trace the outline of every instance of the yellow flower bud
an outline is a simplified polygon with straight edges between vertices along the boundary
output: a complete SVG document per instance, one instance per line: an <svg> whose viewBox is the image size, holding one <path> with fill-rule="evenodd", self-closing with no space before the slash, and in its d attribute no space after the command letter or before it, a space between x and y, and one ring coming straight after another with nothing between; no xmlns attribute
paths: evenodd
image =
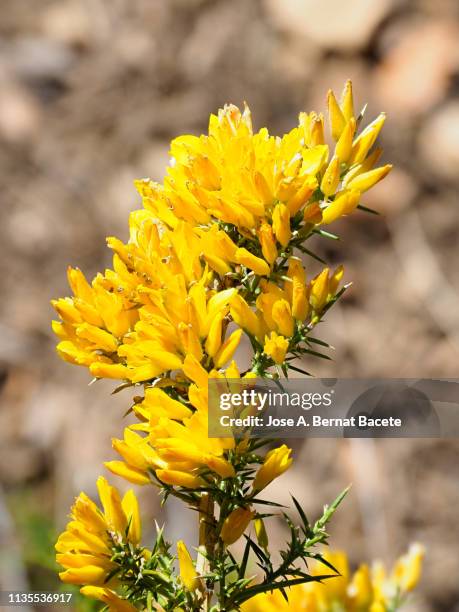
<svg viewBox="0 0 459 612"><path fill-rule="evenodd" d="M206 351L210 357L214 357L219 350L222 344L222 327L224 316L223 312L219 312L215 317L211 323L209 333L205 345Z"/></svg>
<svg viewBox="0 0 459 612"><path fill-rule="evenodd" d="M362 564L354 574L348 588L348 596L352 604L353 609L367 609L373 601L373 589L371 579L370 570L366 564Z"/></svg>
<svg viewBox="0 0 459 612"><path fill-rule="evenodd" d="M310 224L317 225L321 223L322 219L322 212L320 206L317 202L315 202L308 205L304 208L303 217L305 222Z"/></svg>
<svg viewBox="0 0 459 612"><path fill-rule="evenodd" d="M127 538L134 546L138 546L141 540L141 524L138 500L133 491L129 489L122 499L122 509L128 520L129 529L128 531Z"/></svg>
<svg viewBox="0 0 459 612"><path fill-rule="evenodd" d="M425 550L423 546L419 544L413 544L409 549L408 553L400 558L395 566L393 574L393 578L403 593L404 592L409 592L415 588L419 581L421 575L423 558L424 558Z"/></svg>
<svg viewBox="0 0 459 612"><path fill-rule="evenodd" d="M387 164L387 165L374 169L359 175L353 179L347 184L348 188L364 192L368 190L385 177L391 170L393 166L391 164Z"/></svg>
<svg viewBox="0 0 459 612"><path fill-rule="evenodd" d="M177 543L177 549L180 573L180 577L185 587L190 591L194 591L199 587L200 581L189 552L185 544L181 539Z"/></svg>
<svg viewBox="0 0 459 612"><path fill-rule="evenodd" d="M128 601L120 597L113 591L104 587L88 586L84 586L80 589L80 593L87 597L89 597L101 601L107 605L109 610L115 610L118 612L136 612L138 609Z"/></svg>
<svg viewBox="0 0 459 612"><path fill-rule="evenodd" d="M139 485L144 485L151 484L151 480L149 476L142 470L126 464L124 461L111 461L107 462L104 462L104 466L112 473L123 478L129 482Z"/></svg>
<svg viewBox="0 0 459 612"><path fill-rule="evenodd" d="M160 469L156 470L157 478L164 483L173 486L177 486L194 489L202 486L203 482L201 478L194 474L177 470L167 469Z"/></svg>
<svg viewBox="0 0 459 612"><path fill-rule="evenodd" d="M329 117L330 124L332 136L335 141L338 141L345 126L346 120L343 114L334 94L332 90L329 90L327 97Z"/></svg>
<svg viewBox="0 0 459 612"><path fill-rule="evenodd" d="M268 264L262 259L254 255L244 248L238 248L235 253L235 262L241 264L254 271L258 275L262 276L266 276L270 274L270 268Z"/></svg>
<svg viewBox="0 0 459 612"><path fill-rule="evenodd" d="M254 176L254 181L257 192L261 200L266 207L271 205L273 201L274 197L272 192L263 174L259 171L255 171Z"/></svg>
<svg viewBox="0 0 459 612"><path fill-rule="evenodd" d="M227 362L231 360L239 344L242 333L242 329L238 329L233 332L221 347L217 354L215 355L214 360L215 367L218 368L223 367Z"/></svg>
<svg viewBox="0 0 459 612"><path fill-rule="evenodd" d="M262 490L276 478L283 474L292 465L291 450L285 444L279 447L270 451L266 456L263 464L259 469L253 481L253 490L257 492Z"/></svg>
<svg viewBox="0 0 459 612"><path fill-rule="evenodd" d="M97 378L106 378L123 380L129 378L129 368L124 365L120 364L109 363L99 362L93 362L90 367L90 371L93 376Z"/></svg>
<svg viewBox="0 0 459 612"><path fill-rule="evenodd" d="M270 335L265 337L264 353L268 355L273 359L276 364L281 364L284 362L286 354L288 349L289 343L287 339L273 331L272 331Z"/></svg>
<svg viewBox="0 0 459 612"><path fill-rule="evenodd" d="M323 145L325 143L324 128L324 118L322 114L311 113L310 135L310 139L309 146Z"/></svg>
<svg viewBox="0 0 459 612"><path fill-rule="evenodd" d="M300 210L303 205L305 205L318 186L316 178L312 176L307 176L302 185L290 199L285 203L288 209L291 217L295 216L296 213Z"/></svg>
<svg viewBox="0 0 459 612"><path fill-rule="evenodd" d="M190 354L194 355L199 362L203 357L203 353L201 343L193 328L191 324L187 324L183 322L178 323L178 334L183 350L184 354Z"/></svg>
<svg viewBox="0 0 459 612"><path fill-rule="evenodd" d="M258 543L263 549L267 550L269 542L264 522L262 518L256 518L254 521L254 525Z"/></svg>
<svg viewBox="0 0 459 612"><path fill-rule="evenodd" d="M244 508L240 507L232 511L228 517L224 521L221 531L220 536L225 544L230 545L237 541L242 535L252 520L256 513L248 508Z"/></svg>
<svg viewBox="0 0 459 612"><path fill-rule="evenodd" d="M329 196L334 195L338 187L340 179L340 160L335 156L331 161L326 170L322 179L320 187L325 196Z"/></svg>
<svg viewBox="0 0 459 612"><path fill-rule="evenodd" d="M363 162L371 148L375 142L384 124L386 117L385 113L381 113L373 122L368 125L356 139L353 144L351 156L349 161L349 165L359 164Z"/></svg>
<svg viewBox="0 0 459 612"><path fill-rule="evenodd" d="M87 584L94 585L103 585L107 574L106 569L97 566L85 565L87 566L70 568L64 571L59 573L59 578L65 583L77 585L83 585Z"/></svg>
<svg viewBox="0 0 459 612"><path fill-rule="evenodd" d="M230 312L233 319L237 324L253 336L258 336L260 328L260 323L254 311L250 308L245 300L237 293L232 299L230 305Z"/></svg>
<svg viewBox="0 0 459 612"><path fill-rule="evenodd" d="M273 223L273 230L276 237L280 244L285 247L289 242L291 237L290 220L290 216L288 208L285 204L280 203L275 206L272 217Z"/></svg>
<svg viewBox="0 0 459 612"><path fill-rule="evenodd" d="M230 266L221 258L215 255L207 253L204 253L204 258L212 269L216 272L221 276L223 276L231 271Z"/></svg>
<svg viewBox="0 0 459 612"><path fill-rule="evenodd" d="M121 500L118 490L114 487L108 484L107 480L103 477L99 477L97 481L97 486L99 495L104 511L105 519L110 528L116 532L124 535L128 524L127 519L122 507Z"/></svg>
<svg viewBox="0 0 459 612"><path fill-rule="evenodd" d="M336 293L338 289L340 283L344 275L344 269L343 265L339 265L335 270L329 280L329 288L328 286L329 297L333 297Z"/></svg>
<svg viewBox="0 0 459 612"><path fill-rule="evenodd" d="M275 238L273 232L272 228L267 222L263 222L260 227L258 231L258 235L262 249L262 252L265 259L271 264L275 261L278 255Z"/></svg>
<svg viewBox="0 0 459 612"><path fill-rule="evenodd" d="M344 117L347 122L354 118L354 107L353 92L352 83L349 79L345 84L340 101L340 107L342 111Z"/></svg>
<svg viewBox="0 0 459 612"><path fill-rule="evenodd" d="M308 313L309 308L305 283L296 278L293 279L292 304L292 314L294 318L298 321L304 321Z"/></svg>
<svg viewBox="0 0 459 612"><path fill-rule="evenodd" d="M314 278L311 282L310 298L309 299L311 305L316 313L320 312L326 304L329 291L329 268L324 268L322 272Z"/></svg>
<svg viewBox="0 0 459 612"><path fill-rule="evenodd" d="M356 121L352 117L346 124L336 145L335 152L335 156L339 159L341 163L345 163L349 160L352 150L353 139L356 127Z"/></svg>
<svg viewBox="0 0 459 612"><path fill-rule="evenodd" d="M316 175L321 171L327 162L329 154L329 150L327 145L318 145L311 148L305 149L302 153L303 162L302 169L302 174L307 175Z"/></svg>
<svg viewBox="0 0 459 612"><path fill-rule="evenodd" d="M272 317L277 326L278 330L283 336L290 337L293 335L294 329L294 320L292 316L290 305L286 299L281 299L274 302L272 309Z"/></svg>
<svg viewBox="0 0 459 612"><path fill-rule="evenodd" d="M349 189L337 193L335 198L322 212L322 224L329 224L341 217L352 212L357 206L360 200L360 191L353 189Z"/></svg>

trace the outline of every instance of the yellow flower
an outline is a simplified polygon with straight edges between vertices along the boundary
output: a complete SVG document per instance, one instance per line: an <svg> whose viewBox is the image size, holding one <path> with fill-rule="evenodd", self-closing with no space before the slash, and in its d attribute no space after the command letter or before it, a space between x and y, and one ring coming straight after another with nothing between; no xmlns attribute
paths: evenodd
<svg viewBox="0 0 459 612"><path fill-rule="evenodd" d="M289 344L288 340L284 337L279 335L272 331L270 336L266 336L265 341L264 348L264 352L272 358L276 364L282 364L285 359Z"/></svg>
<svg viewBox="0 0 459 612"><path fill-rule="evenodd" d="M288 301L284 299L279 300L275 301L272 307L272 317L277 326L278 330L283 336L290 337L293 335L294 329L294 321L291 310L291 307Z"/></svg>
<svg viewBox="0 0 459 612"><path fill-rule="evenodd" d="M189 552L185 544L181 539L177 543L177 549L180 571L180 576L183 583L189 591L194 591L199 587L200 581Z"/></svg>
<svg viewBox="0 0 459 612"><path fill-rule="evenodd" d="M223 344L215 356L214 361L215 366L219 368L223 367L227 362L231 360L239 344L243 330L239 329L231 333L227 340Z"/></svg>
<svg viewBox="0 0 459 612"><path fill-rule="evenodd" d="M259 238L262 249L263 256L270 265L277 259L278 253L272 227L267 223L263 221L258 231Z"/></svg>
<svg viewBox="0 0 459 612"><path fill-rule="evenodd" d="M385 113L381 113L371 124L369 124L355 140L353 144L349 165L360 164L364 161L368 153L374 144L384 124L386 117Z"/></svg>
<svg viewBox="0 0 459 612"><path fill-rule="evenodd" d="M314 225L327 224L355 210L360 194L385 176L391 167L375 168L381 150L373 147L384 122L383 114L357 135L351 82L347 82L339 103L331 91L328 96L329 119L336 144L332 159L324 135L324 117L316 112L300 113L298 125L281 137L273 137L266 128L253 132L250 110L228 105L210 117L208 133L201 136L180 136L171 143L171 161L162 185L147 179L135 181L144 207L131 213L129 220L129 239L127 244L112 236L106 241L113 253L113 265L89 283L79 270L69 269L69 281L74 297L54 300L53 305L60 318L52 326L59 339L58 352L63 359L88 368L93 376L147 384L160 378L181 377L188 354L211 367L222 368L239 344L240 331L224 338L230 301L236 290L230 284L248 269L250 279L262 286L256 276L268 277L276 271L278 251L291 245L293 227L296 237ZM310 301L306 282L292 279L291 287L284 286L283 294L273 300L272 293L264 291L257 301L258 310L242 325L242 303L233 304L233 319L261 342L269 330L291 337L292 321L304 321L309 313L308 301L317 303L314 293ZM320 202L319 184L326 201Z"/></svg>
<svg viewBox="0 0 459 612"><path fill-rule="evenodd" d="M267 533L264 522L262 518L256 518L254 521L254 525L258 543L261 547L267 550L269 542Z"/></svg>
<svg viewBox="0 0 459 612"><path fill-rule="evenodd" d="M270 271L269 265L265 261L249 252L246 248L238 248L235 254L235 261L241 264L254 271L257 275L264 276L269 275Z"/></svg>
<svg viewBox="0 0 459 612"><path fill-rule="evenodd" d="M322 224L328 224L343 216L352 212L358 205L360 198L360 191L352 189L347 189L337 193L335 198L322 212Z"/></svg>
<svg viewBox="0 0 459 612"><path fill-rule="evenodd" d="M344 117L347 122L354 118L354 109L353 90L352 83L349 79L345 84L341 97L340 102L340 107L342 111Z"/></svg>
<svg viewBox="0 0 459 612"><path fill-rule="evenodd" d="M81 593L86 596L100 601L106 604L110 612L136 612L137 608L126 600L117 595L115 592L107 588L91 586L85 586L80 589Z"/></svg>
<svg viewBox="0 0 459 612"><path fill-rule="evenodd" d="M307 612L327 612L335 609L344 612L385 612L396 609L394 605L401 602L405 596L418 582L423 551L419 545L413 545L407 555L403 556L396 564L391 577L387 579L385 569L380 563L374 563L371 571L366 564L361 564L354 574L351 574L347 557L342 551L326 552L322 557L340 573L321 582L308 582L286 589L287 602L279 591L258 595L243 604L241 608L242 612L266 612L307 610ZM323 564L316 562L311 568L311 574L317 576L325 573L330 574L330 570ZM400 582L400 578L406 571L409 567L413 568L414 581Z"/></svg>
<svg viewBox="0 0 459 612"><path fill-rule="evenodd" d="M155 473L159 480L168 485L189 488L199 488L206 485L206 478L229 478L235 475L234 469L227 457L227 450L234 449L235 443L233 438L208 438L208 378L240 378L239 370L233 361L225 372L212 371L208 373L194 357L190 355L185 359L184 370L192 383L188 388L189 407L170 397L166 391L155 387L146 389L145 398L134 406L133 410L143 423L125 429L123 440L113 438L112 445L124 461L110 461L105 464L109 470L131 482L145 484L151 482L150 474ZM140 429L138 434L133 428Z"/></svg>
<svg viewBox="0 0 459 612"><path fill-rule="evenodd" d="M237 541L242 535L252 520L256 513L248 508L239 507L232 511L228 517L224 521L220 534L221 538L226 545L230 545Z"/></svg>
<svg viewBox="0 0 459 612"><path fill-rule="evenodd" d="M335 150L335 157L342 163L346 164L348 161L352 152L353 139L356 127L356 122L354 118L351 118L346 124L336 145Z"/></svg>
<svg viewBox="0 0 459 612"><path fill-rule="evenodd" d="M410 592L415 588L419 581L421 575L423 558L424 558L425 550L423 546L419 544L413 544L406 555L402 556L397 562L393 571L392 579L399 587L402 592Z"/></svg>
<svg viewBox="0 0 459 612"><path fill-rule="evenodd" d="M325 196L330 196L334 194L337 190L340 178L340 161L338 157L334 157L331 161L326 170L324 174L323 178L321 182L321 189Z"/></svg>
<svg viewBox="0 0 459 612"><path fill-rule="evenodd" d="M276 478L283 474L292 465L291 450L285 445L284 445L272 450L266 455L264 462L257 472L253 482L253 490L257 492L262 490Z"/></svg>
<svg viewBox="0 0 459 612"><path fill-rule="evenodd" d="M344 129L346 124L346 120L332 90L329 90L327 98L328 104L328 110L332 136L335 141L338 141Z"/></svg>
<svg viewBox="0 0 459 612"><path fill-rule="evenodd" d="M72 508L71 519L64 532L60 535L56 544L56 561L66 569L58 575L63 582L74 584L103 585L109 573L117 567L111 560L114 547L129 544L136 548L140 545L141 531L138 502L131 490L122 499L117 489L109 485L105 479L100 477L97 482L99 494L102 503L103 511L84 493L79 494Z"/></svg>
<svg viewBox="0 0 459 612"><path fill-rule="evenodd" d="M246 301L237 293L232 299L230 305L230 312L233 319L238 325L253 336L258 336L260 333L261 324L259 319L252 309L248 305Z"/></svg>
<svg viewBox="0 0 459 612"><path fill-rule="evenodd" d="M393 166L390 164L363 173L352 179L347 185L348 189L353 189L361 192L365 192L372 187L378 182L384 178L391 170Z"/></svg>
<svg viewBox="0 0 459 612"><path fill-rule="evenodd" d="M277 239L283 247L286 247L289 242L291 237L290 220L290 215L289 210L287 206L281 203L280 203L275 206L273 214L273 230L275 235Z"/></svg>

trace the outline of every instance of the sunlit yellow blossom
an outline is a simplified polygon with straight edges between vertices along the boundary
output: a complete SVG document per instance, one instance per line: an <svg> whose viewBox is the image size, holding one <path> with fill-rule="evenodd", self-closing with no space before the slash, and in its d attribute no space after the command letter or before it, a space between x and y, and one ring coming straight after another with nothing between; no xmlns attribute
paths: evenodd
<svg viewBox="0 0 459 612"><path fill-rule="evenodd" d="M425 552L424 547L419 544L413 544L406 555L402 556L397 562L394 568L392 576L392 581L398 585L402 592L407 592L411 591L415 588L419 581L422 569L422 564Z"/></svg>
<svg viewBox="0 0 459 612"><path fill-rule="evenodd" d="M275 333L273 330L270 335L271 336L266 336L265 341L264 348L264 352L272 358L276 364L282 364L285 359L289 344L288 340L284 337Z"/></svg>
<svg viewBox="0 0 459 612"><path fill-rule="evenodd" d="M254 336L258 336L261 330L260 320L252 309L248 305L246 301L237 293L232 299L230 305L230 312L233 319L239 326Z"/></svg>
<svg viewBox="0 0 459 612"><path fill-rule="evenodd" d="M286 205L281 203L274 207L273 218L273 230L275 235L277 239L284 248L288 243L291 237L290 222L290 215L289 210Z"/></svg>
<svg viewBox="0 0 459 612"><path fill-rule="evenodd" d="M230 321L229 302L244 282L255 290L263 276L276 284L283 271L277 268L283 254L321 223L328 224L353 211L359 203L360 196L388 173L390 165L374 168L382 150L373 147L385 120L383 113L358 135L351 83L347 81L339 102L332 91L328 94L328 109L332 135L337 145L330 151L325 138L323 115L315 112L300 113L298 125L281 137L271 136L265 127L254 133L250 110L228 105L210 117L208 133L201 136L181 135L171 143L171 161L162 185L148 179L135 181L143 206L130 214L128 243L111 236L107 242L113 253L113 264L89 284L79 270L68 270L73 296L52 301L60 319L52 324L59 341L57 349L62 359L88 367L93 376L145 384L163 377L182 376L188 354L218 370L230 360L239 342L240 330L226 330ZM243 303L233 303L233 320L261 343L271 330L290 338L294 321L306 322L312 306L311 323L316 324L318 311L327 303L317 299L319 284L310 288L304 280L292 279L291 287L280 289L289 295L278 295L276 300L269 291L257 296L256 309L244 320Z"/></svg>
<svg viewBox="0 0 459 612"><path fill-rule="evenodd" d="M385 166L371 170L367 172L360 174L351 180L348 184L348 188L362 192L366 191L372 187L378 182L384 178L389 173L392 168L391 164L384 165Z"/></svg>
<svg viewBox="0 0 459 612"><path fill-rule="evenodd" d="M182 582L189 591L193 591L198 588L200 581L189 552L185 544L181 539L177 543L177 550L179 563L180 575Z"/></svg>
<svg viewBox="0 0 459 612"><path fill-rule="evenodd" d="M81 593L86 596L103 602L108 608L109 612L136 612L138 609L127 601L119 596L113 591L107 588L91 586L85 586L80 589Z"/></svg>
<svg viewBox="0 0 459 612"><path fill-rule="evenodd" d="M246 266L257 274L262 276L269 275L270 269L268 264L262 259L254 255L244 248L238 248L235 254L235 258L236 262Z"/></svg>
<svg viewBox="0 0 459 612"><path fill-rule="evenodd" d="M262 518L256 518L254 521L254 525L258 543L263 549L267 550L269 542L268 535L266 529L265 524Z"/></svg>
<svg viewBox="0 0 459 612"><path fill-rule="evenodd" d="M100 477L97 482L98 489L103 511L84 493L79 494L72 508L71 519L64 532L60 535L56 544L56 561L66 569L59 574L62 581L74 584L103 585L109 573L117 567L111 559L114 547L129 544L136 548L140 545L141 529L137 499L131 490L121 498L116 488L110 486L104 478Z"/></svg>
<svg viewBox="0 0 459 612"><path fill-rule="evenodd" d="M396 602L400 603L418 582L420 574L423 554L423 548L416 544L411 547L409 552L397 561L389 578L381 563L375 563L371 569L364 563L352 575L350 571L348 559L343 552L327 552L322 556L340 573L322 582L309 582L286 589L287 600L277 591L256 596L242 605L242 612L282 612L304 610L308 612L328 612L335 609L344 612L388 612L393 609ZM330 574L331 570L325 565L318 562L311 569L312 575ZM412 576L413 580L403 581L400 576Z"/></svg>
<svg viewBox="0 0 459 612"><path fill-rule="evenodd" d="M365 159L372 146L373 146L384 124L386 118L385 113L381 113L371 124L369 124L355 140L353 144L349 165L357 164L361 164Z"/></svg>
<svg viewBox="0 0 459 612"><path fill-rule="evenodd" d="M340 161L338 157L334 157L331 161L326 170L323 177L321 184L321 189L325 196L329 196L334 195L338 187L340 178Z"/></svg>
<svg viewBox="0 0 459 612"><path fill-rule="evenodd" d="M291 307L288 301L284 299L281 299L274 302L272 309L272 315L273 319L276 324L279 331L282 335L289 337L293 335L294 327L294 320L291 311Z"/></svg>
<svg viewBox="0 0 459 612"><path fill-rule="evenodd" d="M240 507L232 511L224 522L220 534L221 538L225 544L230 545L237 541L242 535L247 528L256 513L249 508Z"/></svg>
<svg viewBox="0 0 459 612"><path fill-rule="evenodd" d="M278 250L276 246L276 242L272 227L268 223L264 222L261 225L258 233L263 255L263 256L269 264L272 264L276 259L278 255Z"/></svg>
<svg viewBox="0 0 459 612"><path fill-rule="evenodd" d="M329 90L327 98L328 104L328 110L332 136L335 141L338 141L344 129L346 124L346 120L340 107L332 90Z"/></svg>
<svg viewBox="0 0 459 612"><path fill-rule="evenodd" d="M352 212L357 206L360 200L360 191L349 189L343 191L336 194L336 198L322 211L322 220L323 224L327 224L331 223L337 219Z"/></svg>
<svg viewBox="0 0 459 612"><path fill-rule="evenodd" d="M351 118L346 124L336 145L335 152L335 157L339 159L340 163L345 163L349 160L352 150L353 139L356 127L355 119Z"/></svg>
<svg viewBox="0 0 459 612"><path fill-rule="evenodd" d="M266 455L264 462L257 472L253 482L253 487L254 491L260 491L276 478L283 474L292 465L291 450L285 445L284 445L272 450Z"/></svg>
<svg viewBox="0 0 459 612"><path fill-rule="evenodd" d="M343 266L339 266L331 275L330 271L327 267L312 280L309 295L309 300L312 307L316 313L320 313L326 305L335 295L344 272Z"/></svg>

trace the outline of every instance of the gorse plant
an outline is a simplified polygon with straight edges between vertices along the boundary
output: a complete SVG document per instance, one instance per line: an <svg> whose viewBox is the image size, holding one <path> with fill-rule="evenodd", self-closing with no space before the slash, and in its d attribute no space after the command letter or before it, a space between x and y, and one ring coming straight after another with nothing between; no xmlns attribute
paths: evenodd
<svg viewBox="0 0 459 612"><path fill-rule="evenodd" d="M326 267L309 281L301 257L320 258L304 245L313 235L334 241L337 237L324 228L360 206L361 195L389 173L391 166L375 167L382 151L374 146L385 119L383 114L358 134L363 115L355 116L351 82L346 83L340 103L331 91L327 100L333 149L326 144L323 115L300 113L298 126L281 138L270 136L265 128L253 134L250 111L228 106L210 117L208 136L181 136L171 143L171 160L163 185L145 179L136 182L144 206L130 214L128 244L110 237L107 244L114 251L112 267L89 283L78 269L69 269L68 276L74 296L52 302L61 320L52 326L60 341L56 349L64 360L87 367L94 377L121 380L117 390L132 388L135 393L130 410L137 419L112 446L121 458L104 464L111 472L136 485L156 485L165 503L171 494L181 500L199 516L196 560L181 540L171 547L159 528L153 547L142 547L138 504L131 490L123 497L101 477L98 482L102 510L82 492L72 508L72 519L56 545L62 581L82 585L82 592L106 603L112 610L217 611L267 609L279 594L284 602L303 585L314 584L325 592L336 579L340 569L316 547L327 542L326 526L346 492L340 494L317 521L310 524L296 499L292 501L302 520L300 525L262 494L266 486L291 466L291 451L285 444L267 451L267 440L208 438L208 378L275 378L304 370L296 364L304 356L322 356L327 344L311 333L345 289L342 265L333 271ZM276 560L270 554L266 523L275 512L289 528L290 537ZM243 368L233 358L244 333L253 349L249 361ZM393 610L403 593L378 596L379 610ZM240 559L231 546L246 533ZM254 560L262 575L253 577ZM308 570L308 559L314 559L314 570Z"/></svg>

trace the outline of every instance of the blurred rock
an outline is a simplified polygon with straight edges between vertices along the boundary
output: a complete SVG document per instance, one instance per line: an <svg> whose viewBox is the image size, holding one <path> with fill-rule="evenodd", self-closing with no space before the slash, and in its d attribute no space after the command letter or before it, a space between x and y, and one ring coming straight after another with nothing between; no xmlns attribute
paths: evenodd
<svg viewBox="0 0 459 612"><path fill-rule="evenodd" d="M67 73L75 58L73 51L61 43L57 41L50 40L45 37L31 37L23 37L7 47L4 51L4 57L10 68L16 75L22 79L32 81L43 79L65 79Z"/></svg>
<svg viewBox="0 0 459 612"><path fill-rule="evenodd" d="M277 0L265 0L265 6L274 22L280 28L296 33L297 35L310 37L320 48L347 51L362 49L367 45L375 29L388 14L392 5L392 0L354 0L350 2L343 2L338 0L285 0L281 3Z"/></svg>
<svg viewBox="0 0 459 612"><path fill-rule="evenodd" d="M459 181L459 102L454 101L438 109L427 121L422 128L419 137L419 145L422 158L429 171L436 175L441 179L457 182Z"/></svg>
<svg viewBox="0 0 459 612"><path fill-rule="evenodd" d="M383 56L381 62L374 72L375 97L383 108L390 108L392 113L402 116L413 116L428 111L444 97L452 75L459 65L459 52L457 43L459 32L457 23L442 21L415 19L396 23L383 38L381 49Z"/></svg>
<svg viewBox="0 0 459 612"><path fill-rule="evenodd" d="M41 117L41 110L39 105L35 99L28 93L26 89L19 84L12 81L5 82L0 78L0 139L3 139L12 144L18 144L27 142L33 139L37 134Z"/></svg>
<svg viewBox="0 0 459 612"><path fill-rule="evenodd" d="M7 486L15 486L29 482L42 475L46 469L46 458L42 451L29 442L19 442L15 443L3 443L0 447L0 481Z"/></svg>
<svg viewBox="0 0 459 612"><path fill-rule="evenodd" d="M55 2L46 7L40 16L40 21L43 34L51 39L70 46L89 46L93 36L94 22L90 12L88 3L71 0L67 1L63 1Z"/></svg>

